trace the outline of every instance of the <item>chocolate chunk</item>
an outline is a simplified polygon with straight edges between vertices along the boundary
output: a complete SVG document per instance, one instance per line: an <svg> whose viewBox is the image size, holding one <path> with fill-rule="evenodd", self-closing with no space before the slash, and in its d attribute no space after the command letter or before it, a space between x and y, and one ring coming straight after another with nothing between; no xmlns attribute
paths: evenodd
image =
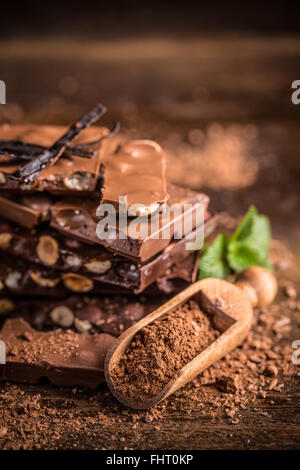
<svg viewBox="0 0 300 470"><path fill-rule="evenodd" d="M116 255L99 245L92 246L84 244L77 240L65 237L51 229L27 231L3 219L0 219L0 233L10 235L10 242L3 247L0 241L0 249L5 252L24 259L32 263L39 264L57 270L78 273L98 281L124 287L132 290L136 293L141 292L158 278L164 275L167 270L174 264L179 265L191 252L185 249L187 241L186 237L178 241L174 241L159 254L143 265L135 263L123 257ZM216 217L207 212L205 220L205 237L209 235L215 227ZM197 232L203 229L198 227Z"/></svg>
<svg viewBox="0 0 300 470"><path fill-rule="evenodd" d="M112 154L107 154L103 156L102 161L104 168L104 184L102 190L102 203L110 203L118 207L120 196L127 198L127 203L128 213L130 216L147 215L157 210L160 204L166 202L168 198L165 173L166 159L164 152L157 142L146 140L134 140L126 142L122 145Z"/></svg>
<svg viewBox="0 0 300 470"><path fill-rule="evenodd" d="M6 197L0 196L0 215L25 227L30 228L49 220L50 216L51 198L45 194L31 194L25 195L9 194L5 194Z"/></svg>
<svg viewBox="0 0 300 470"><path fill-rule="evenodd" d="M51 166L45 167L38 175L35 181L26 183L23 180L11 179L9 175L12 175L21 168L19 163L9 158L1 157L0 164L0 190L17 190L21 192L42 191L46 191L56 194L82 194L89 193L95 189L99 176L101 161L101 155L105 140L101 140L90 158L86 158L71 154L63 155ZM0 141L13 140L24 141L28 143L40 145L49 148L67 129L61 126L26 126L4 126L0 127ZM95 140L105 136L109 133L108 129L101 127L92 127L84 130L76 140L76 145L81 144Z"/></svg>
<svg viewBox="0 0 300 470"><path fill-rule="evenodd" d="M64 298L72 293L83 294L87 293L95 295L106 294L131 294L136 292L134 285L125 275L123 281L120 275L113 278L106 277L105 283L99 279L84 275L70 272L61 272L15 258L0 254L0 279L2 286L0 293L0 297L19 296L31 296L55 298ZM193 282L195 278L197 266L197 253L193 252L189 256L166 270L157 281L155 292L159 294L165 294L164 283L169 278L180 278L189 283ZM153 289L151 285L142 291L146 293L148 288ZM168 295L173 292L168 289ZM129 269L128 274L132 271Z"/></svg>
<svg viewBox="0 0 300 470"><path fill-rule="evenodd" d="M53 331L43 332L35 330L22 318L16 319L7 319L0 333L0 339L6 344L6 364L0 366L0 380L5 380L17 382L37 383L42 379L46 378L52 383L59 386L81 386L94 388L104 381L104 360L107 350L114 340L113 336L104 333L93 335L83 335L69 330L65 331L58 329Z"/></svg>
<svg viewBox="0 0 300 470"><path fill-rule="evenodd" d="M56 328L71 329L78 333L78 321L91 325L87 332L88 334L109 333L114 336L118 336L124 331L136 322L166 301L166 297L158 296L154 297L138 296L111 295L109 296L94 297L82 296L73 296L62 299L14 299L9 311L4 314L0 312L0 319L4 322L7 317L12 318L22 318L37 330L46 331L52 330ZM11 298L6 300L12 303Z"/></svg>
<svg viewBox="0 0 300 470"><path fill-rule="evenodd" d="M116 226L116 239L99 239L96 234L99 218L95 215L99 204L99 198L95 196L79 201L74 198L65 198L52 206L52 214L51 223L52 227L64 234L73 237L90 244L100 244L112 251L123 255L139 263L143 263L167 247L174 236L175 230L180 226L189 224L193 229L203 221L197 222L196 214L201 206L206 210L209 202L208 196L175 186L169 184L168 188L169 198L168 204L179 204L183 210L185 204L191 205L186 211L175 218L172 212L170 219L166 219L160 212L153 217L152 224L158 227L155 231L151 231L151 222L146 216L141 223L141 231L148 234L146 237L132 237L129 232L125 239L120 236L120 226Z"/></svg>

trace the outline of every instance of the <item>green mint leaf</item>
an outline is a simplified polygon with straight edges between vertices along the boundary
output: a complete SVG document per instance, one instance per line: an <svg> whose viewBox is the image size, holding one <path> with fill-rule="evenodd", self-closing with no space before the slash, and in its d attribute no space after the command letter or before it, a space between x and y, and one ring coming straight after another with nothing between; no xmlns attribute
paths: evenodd
<svg viewBox="0 0 300 470"><path fill-rule="evenodd" d="M248 210L242 221L237 228L232 236L230 240L230 242L236 241L240 242L244 240L251 235L252 231L253 220L257 214L257 209L253 206L251 206Z"/></svg>
<svg viewBox="0 0 300 470"><path fill-rule="evenodd" d="M228 246L228 250L227 259L230 266L232 270L239 273L251 266L263 266L271 270L271 265L267 258L263 256L260 256L259 250L255 249L255 248L242 243L237 243L233 242Z"/></svg>
<svg viewBox="0 0 300 470"><path fill-rule="evenodd" d="M201 257L199 261L199 273L198 280L210 277L218 278L222 279L226 279L229 273L229 268L225 259L226 252L227 248L227 238L225 234L219 234L215 239L211 245L209 246Z"/></svg>
<svg viewBox="0 0 300 470"><path fill-rule="evenodd" d="M236 230L228 243L228 253L227 257L230 268L239 273L248 267L255 265L259 265L264 266L270 269L271 265L268 260L268 256L271 237L271 233L269 221L266 216L258 214L256 208L251 206L241 223Z"/></svg>

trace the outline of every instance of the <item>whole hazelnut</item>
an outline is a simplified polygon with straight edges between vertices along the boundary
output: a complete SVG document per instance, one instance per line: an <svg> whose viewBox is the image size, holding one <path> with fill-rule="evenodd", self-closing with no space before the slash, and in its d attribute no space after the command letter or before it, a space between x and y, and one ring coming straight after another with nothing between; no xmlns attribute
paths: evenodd
<svg viewBox="0 0 300 470"><path fill-rule="evenodd" d="M277 292L278 286L277 281L274 275L267 269L261 266L253 266L246 269L241 275L237 283L244 291L248 292L252 305L255 305L254 301L255 299L254 293L249 288L250 285L255 291L257 298L257 306L262 307L268 305L273 302ZM248 283L248 287L244 285Z"/></svg>

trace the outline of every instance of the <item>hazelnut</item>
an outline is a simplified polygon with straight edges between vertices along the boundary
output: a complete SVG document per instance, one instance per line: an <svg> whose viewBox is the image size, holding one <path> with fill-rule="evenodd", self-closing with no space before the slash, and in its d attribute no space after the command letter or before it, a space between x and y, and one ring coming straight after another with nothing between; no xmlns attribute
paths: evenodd
<svg viewBox="0 0 300 470"><path fill-rule="evenodd" d="M81 320L77 318L75 318L75 326L77 330L81 333L87 334L85 333L87 333L91 330L92 326L92 325L89 320Z"/></svg>
<svg viewBox="0 0 300 470"><path fill-rule="evenodd" d="M8 248L13 237L12 234L4 232L2 233L0 233L0 249L4 249Z"/></svg>
<svg viewBox="0 0 300 470"><path fill-rule="evenodd" d="M71 267L76 268L80 267L82 265L82 261L81 258L75 255L66 255L68 256L64 256L63 258L66 264Z"/></svg>
<svg viewBox="0 0 300 470"><path fill-rule="evenodd" d="M34 184L26 183L23 183L19 184L19 189L22 191L30 191L34 186Z"/></svg>
<svg viewBox="0 0 300 470"><path fill-rule="evenodd" d="M90 262L86 264L85 263L85 268L89 271L93 273L99 274L103 274L109 270L111 268L112 264L110 260L104 260L102 261L95 259Z"/></svg>
<svg viewBox="0 0 300 470"><path fill-rule="evenodd" d="M257 297L257 306L262 307L270 304L274 299L276 295L278 287L276 278L269 270L261 266L253 266L246 269L241 275L237 284L243 288L244 283L249 284L255 290Z"/></svg>
<svg viewBox="0 0 300 470"><path fill-rule="evenodd" d="M10 273L9 273L5 281L6 286L11 289L18 289L19 285L19 281L21 280L22 276L22 275L20 272L14 271Z"/></svg>
<svg viewBox="0 0 300 470"><path fill-rule="evenodd" d="M64 283L67 288L74 292L87 292L94 288L92 287L94 286L93 281L86 277L78 274L72 273L66 273L62 275L62 278Z"/></svg>
<svg viewBox="0 0 300 470"><path fill-rule="evenodd" d="M38 273L31 271L30 274L30 276L33 281L33 282L42 287L51 288L55 287L60 281L60 279L58 278L44 278Z"/></svg>
<svg viewBox="0 0 300 470"><path fill-rule="evenodd" d="M6 182L6 177L4 173L2 172L0 172L0 185L4 185Z"/></svg>
<svg viewBox="0 0 300 470"><path fill-rule="evenodd" d="M72 311L67 307L63 305L60 305L55 308L51 311L50 316L51 319L55 324L64 328L68 328L71 327L74 321L74 315Z"/></svg>
<svg viewBox="0 0 300 470"><path fill-rule="evenodd" d="M58 248L58 244L56 240L50 236L46 235L41 235L39 239L36 250L37 254L40 259L45 265L50 266L54 265L57 261L59 257Z"/></svg>
<svg viewBox="0 0 300 470"><path fill-rule="evenodd" d="M150 215L151 214L158 210L159 206L159 204L158 203L154 203L149 206L145 206L144 204L135 203L128 207L128 216L130 217L134 217L141 216L141 217Z"/></svg>
<svg viewBox="0 0 300 470"><path fill-rule="evenodd" d="M64 183L67 188L71 190L81 191L85 191L89 189L90 187L92 176L90 173L84 172L77 172L70 175L72 176L67 177L64 179Z"/></svg>
<svg viewBox="0 0 300 470"><path fill-rule="evenodd" d="M253 307L254 307L258 304L258 300L256 291L254 287L252 286L247 282L241 280L237 282L236 285L242 289L249 299L252 306Z"/></svg>
<svg viewBox="0 0 300 470"><path fill-rule="evenodd" d="M15 306L11 299L4 298L2 299L0 299L0 315L5 315L9 313L15 309Z"/></svg>

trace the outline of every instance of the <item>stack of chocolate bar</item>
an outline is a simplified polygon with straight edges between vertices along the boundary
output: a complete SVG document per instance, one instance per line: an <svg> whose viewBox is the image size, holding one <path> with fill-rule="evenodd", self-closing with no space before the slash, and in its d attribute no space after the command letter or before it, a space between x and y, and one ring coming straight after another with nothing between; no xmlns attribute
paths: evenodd
<svg viewBox="0 0 300 470"><path fill-rule="evenodd" d="M147 140L126 141L119 145L114 144L113 132L103 127L90 127L106 110L99 104L87 115L67 129L55 126L17 126L3 125L0 129L0 314L3 326L0 337L8 346L7 364L0 367L0 379L34 382L45 376L55 384L97 386L103 379L103 358L110 343L128 327L196 279L198 250L186 247L204 231L206 237L215 229L216 217L208 211L209 198L205 195L167 184L165 155L158 143Z"/></svg>

